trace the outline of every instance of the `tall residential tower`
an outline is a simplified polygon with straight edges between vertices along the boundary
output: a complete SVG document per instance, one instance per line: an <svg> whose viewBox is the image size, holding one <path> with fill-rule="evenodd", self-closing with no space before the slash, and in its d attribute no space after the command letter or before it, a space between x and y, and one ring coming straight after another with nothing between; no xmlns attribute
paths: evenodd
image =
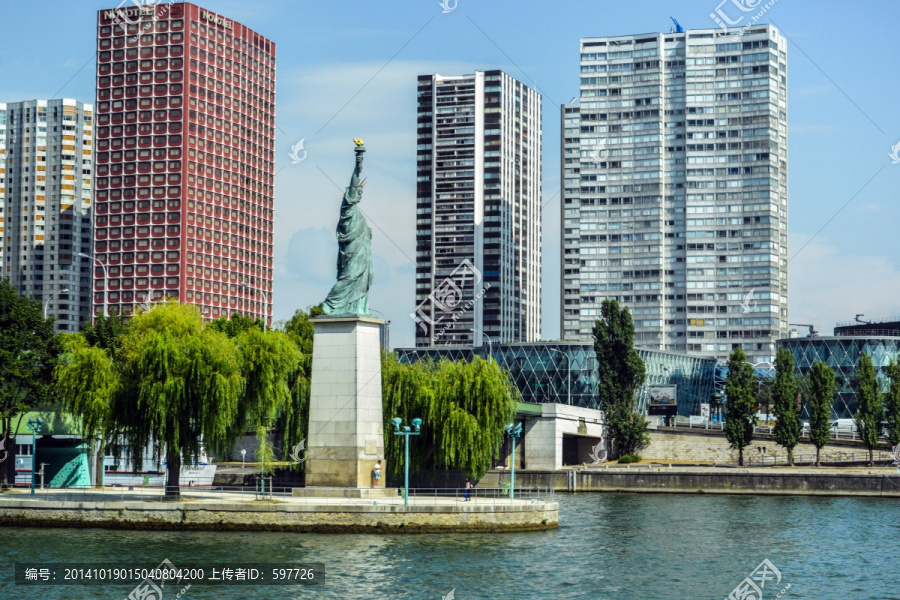
<svg viewBox="0 0 900 600"><path fill-rule="evenodd" d="M788 320L787 241L787 42L773 26L756 26L740 36L712 29L677 32L581 39L579 101L562 106L562 175L563 179L561 329L565 340L588 340L603 299L611 296L630 308L636 327L635 344L643 347L726 357L734 347L742 347L752 362L774 361L776 340L786 336Z"/></svg>
<svg viewBox="0 0 900 600"><path fill-rule="evenodd" d="M541 95L503 72L494 70L459 76L426 75L418 77L416 292L416 346L479 346L485 343L534 342L541 335Z"/></svg>
<svg viewBox="0 0 900 600"><path fill-rule="evenodd" d="M8 279L20 295L33 297L41 301L48 316L54 316L57 331L78 331L90 314L90 252L93 106L70 99L54 99L0 104L0 277Z"/></svg>
<svg viewBox="0 0 900 600"><path fill-rule="evenodd" d="M136 307L171 297L197 305L209 319L239 313L271 322L272 282L275 86L275 44L238 22L186 2L102 10L98 12L95 256L99 264L94 271L94 313L108 309L128 316Z"/></svg>

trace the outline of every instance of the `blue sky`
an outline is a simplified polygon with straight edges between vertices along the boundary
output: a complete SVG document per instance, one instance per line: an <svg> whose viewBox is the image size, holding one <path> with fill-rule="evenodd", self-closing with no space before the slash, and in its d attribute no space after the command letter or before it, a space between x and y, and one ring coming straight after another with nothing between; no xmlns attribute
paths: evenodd
<svg viewBox="0 0 900 600"><path fill-rule="evenodd" d="M444 14L438 0L359 2L215 0L199 4L249 26L277 43L277 90L275 268L275 319L282 319L325 298L335 276L336 243L334 234L341 194L353 167L352 138L362 137L368 146L366 173L369 179L363 206L372 223L376 273L370 304L392 320L392 345L413 345L415 186L415 87L418 73L458 74L499 67L543 92L543 338L554 339L559 336L559 105L578 95L578 45L580 37L669 31L671 14L687 29L714 26L709 16L719 1L552 2L459 0L454 10ZM892 164L889 152L900 139L900 80L896 63L900 4L892 0L864 2L777 0L762 20L776 24L789 39L789 270L790 322L813 323L828 334L836 321L852 319L855 312L877 317L900 313L900 249L895 232L900 221L900 164ZM4 1L4 42L0 51L0 102L63 96L94 101L95 10L116 7L116 2L45 0L38 3ZM289 149L302 139L308 154L303 162L292 165Z"/></svg>

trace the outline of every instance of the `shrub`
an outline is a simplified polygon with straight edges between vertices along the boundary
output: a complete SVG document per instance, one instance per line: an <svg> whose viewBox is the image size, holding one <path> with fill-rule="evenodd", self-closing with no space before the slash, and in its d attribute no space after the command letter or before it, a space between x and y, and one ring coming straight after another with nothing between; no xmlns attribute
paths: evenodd
<svg viewBox="0 0 900 600"><path fill-rule="evenodd" d="M640 456L633 454L626 454L618 459L618 463L624 464L640 462L642 460Z"/></svg>

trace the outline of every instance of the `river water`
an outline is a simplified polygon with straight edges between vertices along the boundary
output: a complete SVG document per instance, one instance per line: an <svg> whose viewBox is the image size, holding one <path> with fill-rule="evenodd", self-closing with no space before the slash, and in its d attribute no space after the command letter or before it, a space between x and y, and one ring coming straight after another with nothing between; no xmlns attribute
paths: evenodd
<svg viewBox="0 0 900 600"><path fill-rule="evenodd" d="M900 599L900 500L884 499L748 496L602 494L588 493L559 496L561 525L557 531L509 534L352 535L81 530L42 528L0 528L0 599L122 600L136 585L41 586L13 584L14 563L124 563L152 567L167 559L178 567L218 563L324 563L325 584L317 586L259 586L195 583L178 600L213 599L413 599L417 600L532 599L651 600L698 599L723 600L767 559L774 570L765 564L763 596L766 600ZM168 584L163 600L174 600L182 588Z"/></svg>

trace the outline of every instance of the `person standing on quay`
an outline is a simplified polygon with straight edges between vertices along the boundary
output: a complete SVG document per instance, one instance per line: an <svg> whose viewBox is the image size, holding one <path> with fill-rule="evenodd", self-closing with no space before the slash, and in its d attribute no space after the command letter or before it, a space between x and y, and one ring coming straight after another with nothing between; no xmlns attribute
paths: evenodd
<svg viewBox="0 0 900 600"><path fill-rule="evenodd" d="M469 478L466 478L464 501L468 501L470 500L469 491L470 490L472 486L471 482Z"/></svg>
<svg viewBox="0 0 900 600"><path fill-rule="evenodd" d="M381 460L378 460L374 468L374 475L375 487L378 487L380 478L381 470Z"/></svg>

